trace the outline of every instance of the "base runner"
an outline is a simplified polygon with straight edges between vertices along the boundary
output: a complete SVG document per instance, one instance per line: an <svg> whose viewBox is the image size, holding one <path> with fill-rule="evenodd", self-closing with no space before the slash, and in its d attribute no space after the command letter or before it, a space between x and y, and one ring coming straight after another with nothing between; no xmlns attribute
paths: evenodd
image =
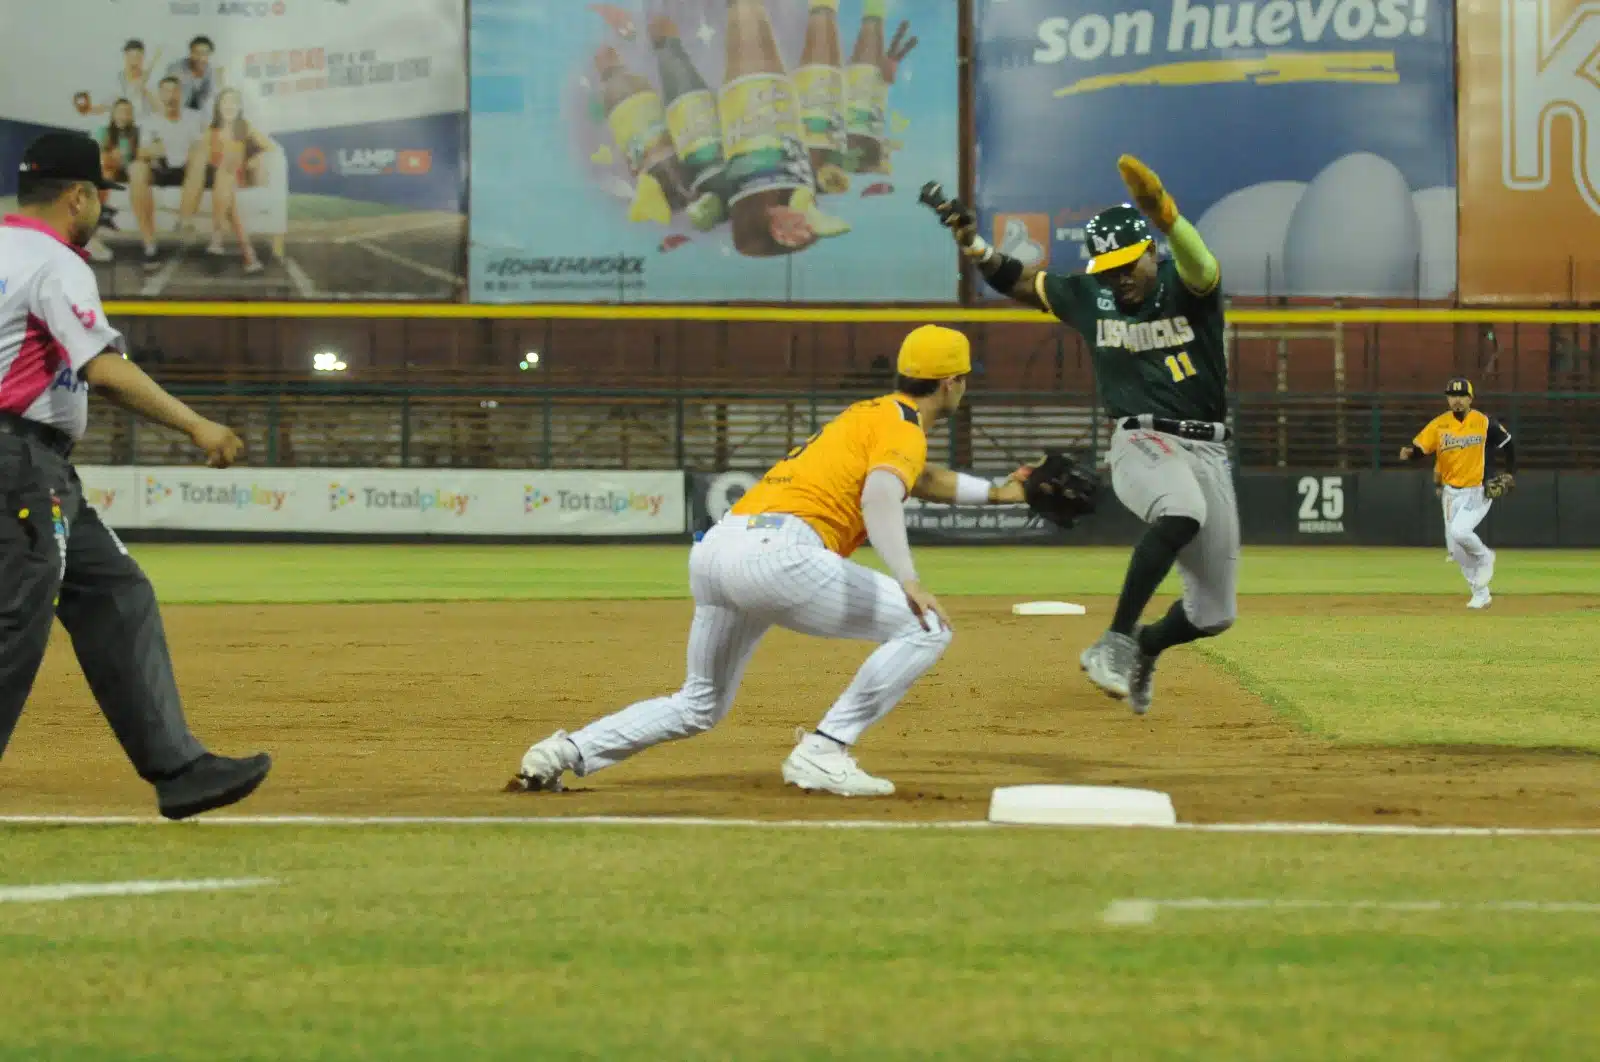
<svg viewBox="0 0 1600 1062"><path fill-rule="evenodd" d="M907 336L899 352L897 392L854 404L779 462L690 550L690 586L696 605L688 640L686 681L678 692L632 705L570 734L560 731L530 747L510 788L559 791L563 774L592 775L652 746L706 732L727 716L749 659L766 631L775 625L814 636L865 640L880 643L814 731L804 733L781 769L786 784L848 796L892 795L894 784L863 772L849 751L867 729L885 716L939 659L953 635L938 600L922 586L912 561L902 508L906 496L968 505L1023 503L1025 491L1015 477L1000 486L926 462L927 431L960 406L970 368L970 343L960 332L926 325ZM869 539L893 578L846 559Z"/></svg>
<svg viewBox="0 0 1600 1062"><path fill-rule="evenodd" d="M1063 275L1028 266L996 250L978 235L975 216L955 199L935 207L991 287L1021 303L1049 313L1080 333L1091 350L1099 395L1115 426L1108 457L1114 491L1126 507L1149 525L1133 552L1114 617L1103 637L1083 652L1079 662L1093 684L1143 714L1151 704L1153 671L1157 657L1169 648L1223 633L1235 622L1240 533L1226 428L1228 368L1223 340L1225 324L1218 263L1155 175L1137 159L1124 154L1117 165L1139 209L1123 204L1098 213L1087 225L1086 245L1091 258L1085 274ZM1176 562L1185 592L1161 620L1141 627L1140 615ZM1170 239L1171 259L1158 258L1146 216Z"/></svg>
<svg viewBox="0 0 1600 1062"><path fill-rule="evenodd" d="M1480 610L1493 602L1489 586L1495 571L1496 554L1482 540L1475 530L1488 514L1493 501L1513 488L1516 469L1515 452L1511 434L1496 420L1473 408L1474 390L1469 380L1457 376L1447 383L1445 392L1449 409L1429 423L1399 454L1402 461L1435 459L1435 481L1439 485L1447 547L1472 591L1467 607ZM1503 462L1504 472L1496 472L1497 464Z"/></svg>

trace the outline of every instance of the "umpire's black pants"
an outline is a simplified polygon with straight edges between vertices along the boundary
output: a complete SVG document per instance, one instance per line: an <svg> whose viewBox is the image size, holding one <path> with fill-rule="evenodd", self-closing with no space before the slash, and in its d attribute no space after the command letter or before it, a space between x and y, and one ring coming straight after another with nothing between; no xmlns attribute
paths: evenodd
<svg viewBox="0 0 1600 1062"><path fill-rule="evenodd" d="M59 617L94 696L132 764L147 781L170 775L204 752L184 718L153 587L117 537L83 499L81 482L66 458L32 439L0 432L0 646L0 757L8 744L42 661L55 617Z"/></svg>

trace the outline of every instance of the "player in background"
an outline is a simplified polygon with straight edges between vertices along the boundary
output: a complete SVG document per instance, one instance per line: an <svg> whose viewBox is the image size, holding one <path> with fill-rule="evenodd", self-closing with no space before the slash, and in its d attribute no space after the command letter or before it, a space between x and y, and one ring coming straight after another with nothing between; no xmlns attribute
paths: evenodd
<svg viewBox="0 0 1600 1062"><path fill-rule="evenodd" d="M1227 365L1219 265L1191 223L1184 219L1157 176L1138 160L1124 154L1118 168L1139 210L1125 204L1102 211L1086 225L1087 270L1067 276L1024 264L994 249L978 235L975 216L954 199L934 207L992 288L1018 302L1050 314L1080 333L1091 351L1099 396L1115 427L1108 453L1113 489L1125 506L1149 526L1133 550L1112 623L1100 639L1081 654L1080 664L1094 685L1143 714L1150 706L1156 657L1170 648L1223 633L1234 623L1240 542L1238 512L1227 446ZM1162 619L1141 627L1142 612L1176 562L1185 590ZM1146 216L1170 240L1171 258L1158 257Z"/></svg>
<svg viewBox="0 0 1600 1062"><path fill-rule="evenodd" d="M1481 609L1491 604L1490 584L1495 570L1496 552L1485 545L1475 530L1492 507L1490 492L1497 496L1515 483L1515 451L1510 432L1495 419L1473 409L1474 389L1469 380L1457 376L1447 383L1445 391L1449 408L1424 427L1411 443L1401 448L1400 457L1403 461L1435 459L1435 481L1441 485L1441 498L1447 547L1471 589L1468 608ZM1496 467L1503 462L1503 474Z"/></svg>
<svg viewBox="0 0 1600 1062"><path fill-rule="evenodd" d="M920 581L908 543L903 506L906 496L963 505L1024 503L1023 488L1014 477L1000 486L926 462L928 431L960 406L970 370L970 345L963 333L928 325L909 334L899 350L896 392L854 404L778 462L690 551L689 580L696 606L688 640L686 681L675 694L639 702L569 735L562 730L528 749L512 789L559 790L564 772L589 776L652 746L706 732L728 715L748 660L765 632L774 625L814 636L865 640L880 643L813 732L804 733L781 769L786 784L848 796L892 795L895 786L862 770L848 751L868 728L886 715L942 654L953 636L941 605ZM847 559L869 540L892 578Z"/></svg>

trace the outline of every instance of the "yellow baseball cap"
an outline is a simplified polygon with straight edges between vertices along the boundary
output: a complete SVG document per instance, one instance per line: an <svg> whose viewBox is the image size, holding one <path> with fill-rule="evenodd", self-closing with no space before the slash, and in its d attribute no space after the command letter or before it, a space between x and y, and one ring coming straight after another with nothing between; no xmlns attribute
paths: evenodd
<svg viewBox="0 0 1600 1062"><path fill-rule="evenodd" d="M969 374L971 370L970 342L964 334L956 330L934 325L926 325L918 328L907 335L900 348L896 371L901 375L917 379L937 380Z"/></svg>

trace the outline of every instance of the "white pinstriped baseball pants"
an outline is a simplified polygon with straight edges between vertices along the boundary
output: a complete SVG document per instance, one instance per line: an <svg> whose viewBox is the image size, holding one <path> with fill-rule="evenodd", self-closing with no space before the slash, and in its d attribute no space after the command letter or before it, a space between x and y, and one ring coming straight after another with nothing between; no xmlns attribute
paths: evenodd
<svg viewBox="0 0 1600 1062"><path fill-rule="evenodd" d="M583 757L579 775L589 775L660 743L690 737L713 728L728 714L748 661L766 630L775 625L813 636L856 639L880 643L818 725L818 732L849 745L900 702L915 680L935 665L953 636L931 616L934 631L924 630L894 579L828 552L815 532L799 518L784 516L749 517L729 515L716 524L690 552L690 587L697 605L688 639L686 679L679 692L634 704L569 736Z"/></svg>
<svg viewBox="0 0 1600 1062"><path fill-rule="evenodd" d="M1444 486L1441 496L1447 546L1467 582L1475 591L1480 588L1481 579L1491 552L1476 533L1477 527L1487 515L1492 505L1481 486L1466 488Z"/></svg>

